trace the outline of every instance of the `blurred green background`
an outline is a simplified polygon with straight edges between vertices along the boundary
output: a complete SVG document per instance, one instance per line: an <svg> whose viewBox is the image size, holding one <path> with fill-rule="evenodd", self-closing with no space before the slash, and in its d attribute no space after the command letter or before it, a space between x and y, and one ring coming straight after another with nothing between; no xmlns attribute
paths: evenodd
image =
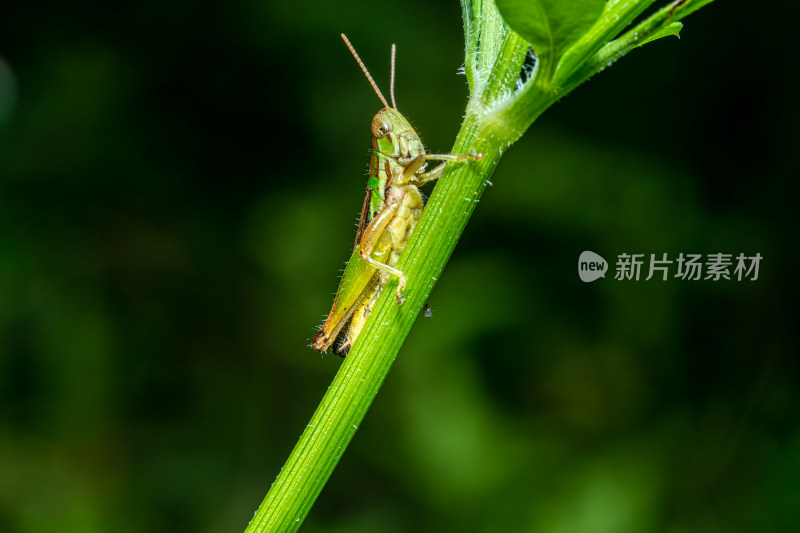
<svg viewBox="0 0 800 533"><path fill-rule="evenodd" d="M463 38L458 3L280 2L17 2L6 6L0 25L0 532L92 532L241 531L259 504L341 363L335 355L321 357L307 346L331 303L340 269L350 250L366 181L370 119L380 105L338 36L345 31L386 93L390 43L398 44L397 101L432 151L449 151L464 111ZM423 531L651 532L791 531L800 522L800 398L797 337L796 92L794 27L799 9L789 2L761 10L743 2L719 1L688 18L681 39L666 39L637 50L551 108L504 158L430 300L435 318L417 323L368 416L303 527L326 532ZM575 265L581 250L594 250L613 263L618 253L759 253L764 257L758 281L579 281Z"/></svg>

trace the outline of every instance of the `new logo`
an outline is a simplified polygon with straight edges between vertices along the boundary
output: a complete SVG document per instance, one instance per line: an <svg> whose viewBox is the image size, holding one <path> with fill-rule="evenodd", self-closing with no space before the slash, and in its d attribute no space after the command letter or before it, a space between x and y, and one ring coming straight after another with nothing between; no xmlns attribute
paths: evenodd
<svg viewBox="0 0 800 533"><path fill-rule="evenodd" d="M585 251L580 254L578 266L578 271L580 278L583 282L591 282L601 277L605 277L605 274L608 269L608 264L602 257L595 253L590 251Z"/></svg>

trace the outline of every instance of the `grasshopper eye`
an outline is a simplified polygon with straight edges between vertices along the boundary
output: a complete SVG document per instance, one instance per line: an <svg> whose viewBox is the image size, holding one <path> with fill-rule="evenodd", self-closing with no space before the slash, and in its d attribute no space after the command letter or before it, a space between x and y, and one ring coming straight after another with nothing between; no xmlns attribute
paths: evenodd
<svg viewBox="0 0 800 533"><path fill-rule="evenodd" d="M391 121L382 114L378 113L373 118L371 127L372 131L372 135L376 138L381 138L389 134L392 130L392 125Z"/></svg>

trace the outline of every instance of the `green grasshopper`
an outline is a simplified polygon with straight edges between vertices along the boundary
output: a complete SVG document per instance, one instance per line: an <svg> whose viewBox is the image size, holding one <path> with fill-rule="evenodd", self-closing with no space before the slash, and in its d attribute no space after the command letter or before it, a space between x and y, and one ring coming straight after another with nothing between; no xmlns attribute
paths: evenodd
<svg viewBox="0 0 800 533"><path fill-rule="evenodd" d="M343 358L355 341L381 292L392 278L399 279L395 295L398 306L404 302L402 293L407 283L405 275L396 268L399 258L422 212L424 202L418 187L441 176L447 162L460 162L483 157L480 153L455 155L447 154L427 154L418 135L406 119L397 109L394 92L395 57L396 47L392 44L391 63L391 108L346 36L342 33L342 38L384 106L373 118L371 125L373 151L371 157L368 183L353 251L345 269L331 310L323 326L313 340L311 346L321 352L327 351L338 338L342 339L337 351ZM427 160L445 161L432 170L426 171Z"/></svg>

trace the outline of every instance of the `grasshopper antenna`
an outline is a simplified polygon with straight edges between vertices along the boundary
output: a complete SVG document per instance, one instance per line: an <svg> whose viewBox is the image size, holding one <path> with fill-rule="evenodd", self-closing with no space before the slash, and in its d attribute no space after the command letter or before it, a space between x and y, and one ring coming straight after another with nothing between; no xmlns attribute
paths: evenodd
<svg viewBox="0 0 800 533"><path fill-rule="evenodd" d="M390 95L393 107L396 111L397 108L395 100L394 88L395 76L395 64L396 48L395 44L392 44L391 53L391 68L390 91Z"/></svg>
<svg viewBox="0 0 800 533"><path fill-rule="evenodd" d="M352 45L345 35L341 33L341 36L354 57L376 93L384 105L387 109L389 106L387 102L366 68Z"/></svg>

